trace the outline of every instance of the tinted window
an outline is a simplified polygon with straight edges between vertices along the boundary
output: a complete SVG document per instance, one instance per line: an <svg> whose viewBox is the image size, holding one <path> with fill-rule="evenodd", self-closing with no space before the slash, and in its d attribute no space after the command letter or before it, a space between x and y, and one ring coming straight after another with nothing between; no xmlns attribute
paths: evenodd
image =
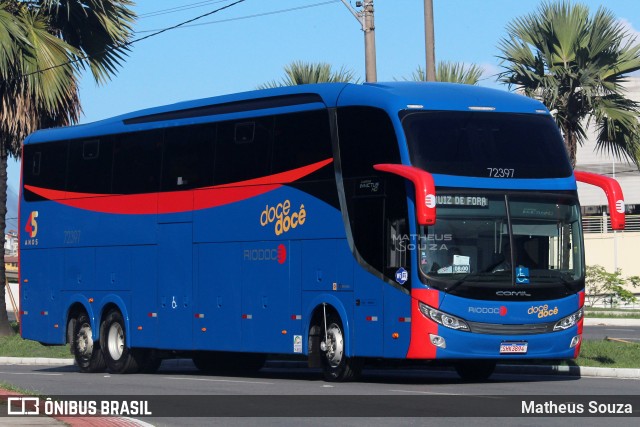
<svg viewBox="0 0 640 427"><path fill-rule="evenodd" d="M160 187L160 164L162 140L163 135L161 131L149 131L128 134L118 135L114 145L113 170L113 184L112 193L117 194L130 194L158 192Z"/></svg>
<svg viewBox="0 0 640 427"><path fill-rule="evenodd" d="M69 164L67 190L73 192L86 193L109 194L111 190L112 146L111 140L105 139L103 140L95 139L89 140L76 140L70 142L69 153Z"/></svg>
<svg viewBox="0 0 640 427"><path fill-rule="evenodd" d="M349 107L338 110L338 125L340 140L340 149L343 176L347 178L371 176L378 173L373 169L373 165L380 163L400 163L400 158L397 139L392 123L387 113L382 110L368 107Z"/></svg>
<svg viewBox="0 0 640 427"><path fill-rule="evenodd" d="M273 131L273 117L272 117L218 123L218 128L216 146L215 175L214 184L232 183L267 176L269 172L269 164Z"/></svg>
<svg viewBox="0 0 640 427"><path fill-rule="evenodd" d="M170 128L165 131L165 142L162 173L162 191L168 191L184 190L209 186L213 184L213 162L215 134L216 130L215 125L210 125Z"/></svg>
<svg viewBox="0 0 640 427"><path fill-rule="evenodd" d="M272 165L272 173L279 173L310 165L333 157L331 143L328 114L326 110L320 110L301 113L281 115L275 117L274 145ZM333 177L333 166L329 165L315 173L301 179L301 181L328 179Z"/></svg>
<svg viewBox="0 0 640 427"><path fill-rule="evenodd" d="M567 177L571 175L572 171L561 136L554 121L548 116L524 114L468 112L411 112L404 114L402 121L408 142L411 160L414 165L432 173L484 177L511 178L534 178Z"/></svg>
<svg viewBox="0 0 640 427"><path fill-rule="evenodd" d="M65 187L65 183L67 158L67 149L68 143L64 141L43 144L25 145L23 155L23 164L24 184L37 187L64 191ZM27 190L25 190L24 195L26 201L42 200L40 198Z"/></svg>
<svg viewBox="0 0 640 427"><path fill-rule="evenodd" d="M390 118L384 111L372 108L350 107L338 110L338 124L341 165L351 233L357 252L367 264L390 281L395 281L395 273L401 266L408 270L406 246L396 244L408 235L407 220L406 183L402 178L374 170L373 165L380 163L401 163L398 144ZM405 286L409 287L410 283L406 281Z"/></svg>

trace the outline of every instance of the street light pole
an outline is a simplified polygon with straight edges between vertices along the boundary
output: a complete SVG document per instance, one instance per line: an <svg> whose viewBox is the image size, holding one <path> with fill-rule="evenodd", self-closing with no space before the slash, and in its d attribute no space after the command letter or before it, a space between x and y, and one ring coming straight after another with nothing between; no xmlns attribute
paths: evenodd
<svg viewBox="0 0 640 427"><path fill-rule="evenodd" d="M358 21L360 23L365 36L365 64L366 82L377 82L376 59L375 36L374 13L373 0L356 1L356 7L363 7L363 11L359 12L352 8L347 0L341 0L343 4L347 7L352 14Z"/></svg>
<svg viewBox="0 0 640 427"><path fill-rule="evenodd" d="M433 0L424 0L424 9L425 31L426 68L426 81L436 81L435 60L435 46L434 25L433 4Z"/></svg>

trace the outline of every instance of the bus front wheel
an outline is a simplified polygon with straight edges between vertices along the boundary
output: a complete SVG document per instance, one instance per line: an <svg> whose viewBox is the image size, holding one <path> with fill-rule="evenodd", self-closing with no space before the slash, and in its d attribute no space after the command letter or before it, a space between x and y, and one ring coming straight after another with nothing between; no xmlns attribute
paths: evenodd
<svg viewBox="0 0 640 427"><path fill-rule="evenodd" d="M75 360L81 372L86 373L102 372L106 369L106 364L103 352L101 350L98 339L94 340L94 336L89 317L86 313L80 313L76 319L73 329L73 334L72 349Z"/></svg>
<svg viewBox="0 0 640 427"><path fill-rule="evenodd" d="M326 321L326 332L321 337L321 341L320 349L323 354L321 358L322 362L324 380L331 382L351 381L355 379L360 375L361 369L361 362L357 359L347 357L345 353L346 347L346 342L344 334L344 330L340 318L334 314L328 314Z"/></svg>
<svg viewBox="0 0 640 427"><path fill-rule="evenodd" d="M120 312L116 310L112 310L107 315L102 323L101 328L100 344L104 355L108 371L115 374L133 373L138 372L140 368L140 358L138 352L126 346L126 336L125 323Z"/></svg>

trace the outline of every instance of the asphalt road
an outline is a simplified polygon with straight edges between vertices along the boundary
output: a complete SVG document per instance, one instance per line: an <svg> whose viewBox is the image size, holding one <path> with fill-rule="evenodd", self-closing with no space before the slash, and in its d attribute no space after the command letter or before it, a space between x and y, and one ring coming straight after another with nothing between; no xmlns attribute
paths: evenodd
<svg viewBox="0 0 640 427"><path fill-rule="evenodd" d="M633 342L640 342L640 326L602 326L588 325L584 327L583 334L583 338L587 340L601 340L606 337L620 339Z"/></svg>
<svg viewBox="0 0 640 427"><path fill-rule="evenodd" d="M460 407L460 411L482 409L482 403L512 405L511 395L527 395L534 399L552 400L554 395L585 396L607 395L624 396L639 394L640 380L632 380L584 377L580 378L559 375L545 376L495 374L487 383L462 383L453 371L439 369L406 369L366 370L360 381L351 383L327 383L321 380L318 371L299 368L267 368L252 376L213 376L200 374L189 362L180 366L164 366L155 374L115 375L105 374L80 374L75 367L0 366L0 380L45 395L101 396L108 395L177 396L181 395L238 396L238 400L230 404L245 404L241 399L257 395L262 399L286 398L288 404L274 409L273 417L259 419L259 425L324 425L328 424L346 425L365 425L369 427L396 425L425 425L430 420L423 418L343 418L337 419L298 417L281 418L304 403L297 396L312 396L318 398L352 399L356 396L356 404L375 405L374 410L378 413L386 407L390 411L396 410L399 402L410 402L414 399L424 399L424 405L435 404L432 399L447 399ZM459 426L473 424L479 426L514 425L566 425L568 420L561 418L505 418L475 417L471 418L446 418L446 425ZM144 417L144 422L159 426L175 426L212 424L200 418L166 418ZM256 418L222 418L216 420L216 425L256 425ZM632 425L630 418L606 420L607 427ZM580 418L580 426L603 425L603 418ZM332 416L333 399L326 406L326 417ZM635 417L640 417L640 404L634 407ZM250 406L243 415L251 415ZM434 419L442 424L445 418Z"/></svg>

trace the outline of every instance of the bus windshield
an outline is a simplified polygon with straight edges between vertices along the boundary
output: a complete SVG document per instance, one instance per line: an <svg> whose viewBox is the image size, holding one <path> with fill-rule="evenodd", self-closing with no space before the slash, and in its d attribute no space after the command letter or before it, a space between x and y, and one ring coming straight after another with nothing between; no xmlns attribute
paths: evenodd
<svg viewBox="0 0 640 427"><path fill-rule="evenodd" d="M402 123L406 136L412 164L433 174L440 174L494 178L554 178L571 176L572 170L565 151L561 136L555 123L549 115L447 111L401 112Z"/></svg>
<svg viewBox="0 0 640 427"><path fill-rule="evenodd" d="M437 196L438 216L435 226L421 228L419 251L419 264L423 281L434 287L446 289L453 283L472 282L480 286L484 283L509 285L549 286L555 284L562 286L582 280L584 276L581 227L579 206L576 199L568 195L546 194L537 195L523 194L496 195L463 193L445 190Z"/></svg>

